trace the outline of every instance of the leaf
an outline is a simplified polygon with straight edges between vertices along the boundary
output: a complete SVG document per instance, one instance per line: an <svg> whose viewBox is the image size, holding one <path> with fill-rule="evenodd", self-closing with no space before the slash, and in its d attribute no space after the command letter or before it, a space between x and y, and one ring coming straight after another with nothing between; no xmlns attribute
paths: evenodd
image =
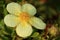
<svg viewBox="0 0 60 40"><path fill-rule="evenodd" d="M4 23L3 18L0 22L0 29L4 29Z"/></svg>
<svg viewBox="0 0 60 40"><path fill-rule="evenodd" d="M3 35L1 36L2 40L9 40L8 37L7 37Z"/></svg>
<svg viewBox="0 0 60 40"><path fill-rule="evenodd" d="M5 5L3 5L4 11L3 12L5 17L8 13L7 10L6 11Z"/></svg>
<svg viewBox="0 0 60 40"><path fill-rule="evenodd" d="M11 34L12 40L15 40L16 36L16 33L14 29Z"/></svg>
<svg viewBox="0 0 60 40"><path fill-rule="evenodd" d="M38 31L37 33L36 31L34 34L33 33L31 37L38 37L39 35Z"/></svg>
<svg viewBox="0 0 60 40"><path fill-rule="evenodd" d="M52 15L56 15L57 13L55 12L57 11L52 8L49 8L49 10Z"/></svg>
<svg viewBox="0 0 60 40"><path fill-rule="evenodd" d="M17 0L21 2L23 0Z"/></svg>
<svg viewBox="0 0 60 40"><path fill-rule="evenodd" d="M57 36L56 40L60 40L60 36Z"/></svg>

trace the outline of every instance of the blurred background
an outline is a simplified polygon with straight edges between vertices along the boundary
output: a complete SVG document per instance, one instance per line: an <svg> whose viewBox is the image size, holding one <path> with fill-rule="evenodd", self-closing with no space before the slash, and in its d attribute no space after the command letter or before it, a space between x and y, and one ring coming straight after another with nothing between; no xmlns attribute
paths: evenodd
<svg viewBox="0 0 60 40"><path fill-rule="evenodd" d="M60 0L0 0L0 40L60 40ZM33 31L32 35L27 38L22 38L18 36L17 37L15 30L12 28L7 27L4 23L4 18L8 13L6 9L6 5L11 2L15 2L19 3L24 2L24 1L29 3L35 6L37 10L37 12L35 16L41 19L47 24L45 30L39 30L34 28L34 33Z"/></svg>

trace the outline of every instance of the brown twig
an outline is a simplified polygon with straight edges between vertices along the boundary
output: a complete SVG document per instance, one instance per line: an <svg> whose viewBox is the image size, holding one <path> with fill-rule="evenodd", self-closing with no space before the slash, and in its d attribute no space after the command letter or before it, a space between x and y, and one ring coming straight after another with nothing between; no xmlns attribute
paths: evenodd
<svg viewBox="0 0 60 40"><path fill-rule="evenodd" d="M27 0L22 0L22 6L26 1Z"/></svg>
<svg viewBox="0 0 60 40"><path fill-rule="evenodd" d="M45 27L45 31L44 38L46 38L48 33L48 29L53 25L51 24L47 24L46 29Z"/></svg>

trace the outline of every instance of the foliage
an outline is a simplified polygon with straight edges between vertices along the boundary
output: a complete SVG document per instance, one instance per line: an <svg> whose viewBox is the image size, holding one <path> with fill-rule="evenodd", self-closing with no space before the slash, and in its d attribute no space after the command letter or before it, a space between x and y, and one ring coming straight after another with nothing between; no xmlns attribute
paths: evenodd
<svg viewBox="0 0 60 40"><path fill-rule="evenodd" d="M19 3L22 2L22 0L0 0L0 40L60 40L60 34L59 33L60 33L60 2L58 0L45 0L47 2L41 3L41 0L24 0L27 1L28 3L30 3L35 6L37 10L37 12L35 16L41 18L47 24L47 26L45 30L39 30L34 28L34 31L31 36L29 36L28 38L25 38L26 39L19 37L16 35L15 30L12 28L7 27L4 23L3 19L4 19L5 16L6 15L9 13L6 11L6 5L11 2L17 2ZM47 31L52 25L55 25L55 27L57 28L58 31L57 34L55 36L51 36L51 34L48 33L48 31ZM56 1L55 3L54 1ZM43 0L44 1L44 0ZM59 35L59 36L58 36Z"/></svg>

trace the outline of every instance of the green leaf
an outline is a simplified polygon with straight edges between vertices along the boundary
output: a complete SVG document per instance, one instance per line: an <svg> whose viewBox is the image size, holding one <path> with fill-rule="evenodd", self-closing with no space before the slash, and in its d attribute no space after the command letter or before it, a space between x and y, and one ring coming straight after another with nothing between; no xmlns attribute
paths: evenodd
<svg viewBox="0 0 60 40"><path fill-rule="evenodd" d="M1 36L2 40L9 40L8 37L7 37L3 35Z"/></svg>
<svg viewBox="0 0 60 40"><path fill-rule="evenodd" d="M60 40L60 36L57 36L56 40Z"/></svg>
<svg viewBox="0 0 60 40"><path fill-rule="evenodd" d="M36 32L34 33L33 33L31 37L38 37L40 35L38 34L40 33Z"/></svg>
<svg viewBox="0 0 60 40"><path fill-rule="evenodd" d="M15 40L16 36L16 33L14 29L11 34L12 40Z"/></svg>
<svg viewBox="0 0 60 40"><path fill-rule="evenodd" d="M8 13L7 10L6 11L5 5L3 5L4 11L3 12L5 17Z"/></svg>
<svg viewBox="0 0 60 40"><path fill-rule="evenodd" d="M23 0L17 0L21 2Z"/></svg>
<svg viewBox="0 0 60 40"><path fill-rule="evenodd" d="M0 22L0 29L4 29L4 21L3 18Z"/></svg>

